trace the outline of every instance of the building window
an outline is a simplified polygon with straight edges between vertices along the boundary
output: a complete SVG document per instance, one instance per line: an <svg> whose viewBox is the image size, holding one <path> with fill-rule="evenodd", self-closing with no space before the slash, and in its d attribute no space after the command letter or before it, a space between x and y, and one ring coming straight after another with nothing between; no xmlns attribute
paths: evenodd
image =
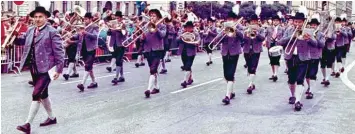
<svg viewBox="0 0 355 134"><path fill-rule="evenodd" d="M13 7L12 9L13 5L13 1L8 1L8 11L13 11Z"/></svg>
<svg viewBox="0 0 355 134"><path fill-rule="evenodd" d="M67 1L63 1L63 13L66 13L67 9Z"/></svg>
<svg viewBox="0 0 355 134"><path fill-rule="evenodd" d="M75 5L80 5L80 2L79 1L75 1Z"/></svg>
<svg viewBox="0 0 355 134"><path fill-rule="evenodd" d="M50 10L48 10L52 13L54 10L55 6L54 5L54 1L51 1Z"/></svg>
<svg viewBox="0 0 355 134"><path fill-rule="evenodd" d="M280 3L278 1L274 1L274 5L276 3Z"/></svg>
<svg viewBox="0 0 355 134"><path fill-rule="evenodd" d="M249 1L249 3L253 4L254 2L253 1Z"/></svg>
<svg viewBox="0 0 355 134"><path fill-rule="evenodd" d="M129 7L129 3L125 3L126 7L125 5L125 15L128 15Z"/></svg>
<svg viewBox="0 0 355 134"><path fill-rule="evenodd" d="M120 11L120 2L116 2L116 11Z"/></svg>
<svg viewBox="0 0 355 134"><path fill-rule="evenodd" d="M292 1L287 1L287 6L292 6Z"/></svg>
<svg viewBox="0 0 355 134"><path fill-rule="evenodd" d="M267 4L266 3L266 1L261 1L261 5Z"/></svg>
<svg viewBox="0 0 355 134"><path fill-rule="evenodd" d="M98 11L96 12L100 11L100 10L102 6L102 5L101 1L97 1L97 5L98 9L97 7Z"/></svg>
<svg viewBox="0 0 355 134"><path fill-rule="evenodd" d="M86 6L87 4L87 11L91 11L92 13L91 8L91 2L89 1L88 0Z"/></svg>
<svg viewBox="0 0 355 134"><path fill-rule="evenodd" d="M1 9L4 10L5 5L4 1L1 1Z"/></svg>
<svg viewBox="0 0 355 134"><path fill-rule="evenodd" d="M303 5L303 2L301 0L301 5Z"/></svg>
<svg viewBox="0 0 355 134"><path fill-rule="evenodd" d="M133 15L136 15L137 13L137 4L135 2L134 6L134 10Z"/></svg>

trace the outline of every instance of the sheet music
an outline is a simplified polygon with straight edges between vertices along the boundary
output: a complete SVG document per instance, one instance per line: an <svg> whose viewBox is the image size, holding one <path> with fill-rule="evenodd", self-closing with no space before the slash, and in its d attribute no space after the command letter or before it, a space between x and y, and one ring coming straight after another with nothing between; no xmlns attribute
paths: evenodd
<svg viewBox="0 0 355 134"><path fill-rule="evenodd" d="M54 80L54 77L53 77L56 71L56 66L55 66L49 70L48 73L50 77L51 80Z"/></svg>

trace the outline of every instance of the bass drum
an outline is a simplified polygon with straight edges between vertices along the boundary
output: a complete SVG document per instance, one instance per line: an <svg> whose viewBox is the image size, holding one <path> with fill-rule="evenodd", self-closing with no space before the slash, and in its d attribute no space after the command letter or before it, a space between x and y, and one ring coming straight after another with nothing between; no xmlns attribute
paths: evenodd
<svg viewBox="0 0 355 134"><path fill-rule="evenodd" d="M106 44L107 34L108 28L104 28L100 30L99 33L98 40L98 44L99 48L103 50L108 49L106 48Z"/></svg>

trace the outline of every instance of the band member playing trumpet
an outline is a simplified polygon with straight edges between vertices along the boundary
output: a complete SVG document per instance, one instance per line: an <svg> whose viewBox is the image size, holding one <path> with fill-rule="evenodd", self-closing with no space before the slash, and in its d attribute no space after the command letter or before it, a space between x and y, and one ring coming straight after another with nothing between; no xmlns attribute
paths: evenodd
<svg viewBox="0 0 355 134"><path fill-rule="evenodd" d="M234 77L239 57L239 56L242 52L241 46L241 42L243 39L243 29L241 25L242 24L236 24L236 19L240 18L232 11L231 10L228 14L227 22L225 23L230 23L234 25L230 26L225 26L225 28L223 32L224 38L221 39L222 47L221 53L223 62L223 69L224 77L227 82L226 95L224 99L221 101L226 105L230 103L230 99L232 99L235 97L235 93L233 91L233 87L235 78ZM228 28L229 28L233 30L234 31L228 31L227 27ZM218 39L221 37L217 37ZM221 35L223 34L218 34Z"/></svg>
<svg viewBox="0 0 355 134"><path fill-rule="evenodd" d="M182 87L185 88L193 83L191 66L192 66L197 50L197 47L200 42L200 39L199 34L196 29L195 31L193 22L189 21L183 26L184 28L185 29L181 29L179 32L177 39L179 46L178 54L182 56L181 57L183 64L183 70L185 71L185 75L184 80L181 84Z"/></svg>
<svg viewBox="0 0 355 134"><path fill-rule="evenodd" d="M92 83L86 88L97 88L98 86L97 81L96 83L95 78L93 70L93 64L95 59L96 49L98 46L98 36L99 28L96 24L92 24L92 21L93 15L89 12L85 14L84 19L85 28L81 28L78 34L79 34L79 43L77 48L77 52L79 52L83 58L85 65L85 73L83 79L81 83L77 85L77 87L81 92L84 91L84 86L89 75L91 77Z"/></svg>
<svg viewBox="0 0 355 134"><path fill-rule="evenodd" d="M315 29L314 35L313 35L317 41L316 46L309 46L310 50L310 59L308 63L308 67L306 75L306 80L308 87L306 93L305 91L306 97L306 99L311 99L313 98L313 94L311 91L311 80L317 80L317 76L319 65L320 59L322 55L322 51L325 45L325 38L324 34L320 31L318 30L319 28L320 21L318 17L314 17L316 18L312 18L309 24L312 29Z"/></svg>
<svg viewBox="0 0 355 134"><path fill-rule="evenodd" d="M41 123L40 122L40 126L46 126L56 124L57 120L52 111L51 103L50 99L48 95L48 90L51 79L48 72L52 67L56 66L55 73L52 80L56 80L62 72L64 64L64 50L62 44L62 40L57 30L47 23L48 18L52 15L43 7L36 7L35 10L30 13L30 16L35 20L35 26L28 29L24 37L26 41L25 42L24 53L22 56L19 69L22 70L24 66L29 67L31 75L33 79L34 89L32 95L32 101L29 112L28 117L24 125L17 126L17 129L23 132L27 133L31 133L31 124L37 113L40 107L41 102L42 103L48 115L48 117L45 122Z"/></svg>
<svg viewBox="0 0 355 134"><path fill-rule="evenodd" d="M160 61L161 57L163 56L164 48L163 40L166 35L166 26L160 22L162 22L162 16L159 10L155 9L150 9L149 14L151 21L148 27L148 32L144 33L143 34L142 38L144 45L143 44L145 54L150 68L150 74L148 86L147 90L145 91L145 95L148 99L150 96L150 94L155 94L160 92L158 80L158 74L157 74Z"/></svg>
<svg viewBox="0 0 355 134"><path fill-rule="evenodd" d="M266 47L267 47L269 51L271 47L277 46L277 41L281 39L282 37L284 32L284 28L280 26L281 16L278 15L274 15L272 18L272 26L268 27L267 30L268 35L266 41ZM270 64L272 69L272 76L268 79L270 80L277 81L278 79L277 75L280 64L281 53L280 53L276 55L271 54L271 52L269 52L268 55L270 60Z"/></svg>
<svg viewBox="0 0 355 134"><path fill-rule="evenodd" d="M203 37L204 41L203 39L204 44L204 48L206 51L208 55L208 61L206 63L207 67L208 66L213 63L212 60L212 51L209 46L209 45L213 39L217 36L217 30L215 25L215 21L216 21L214 17L209 17L211 18L208 18L207 26L204 27Z"/></svg>
<svg viewBox="0 0 355 134"><path fill-rule="evenodd" d="M317 40L309 33L303 33L305 20L305 16L303 12L297 12L293 18L294 20L294 26L286 30L283 37L278 43L281 45L285 46L285 59L287 59L288 73L288 82L291 93L291 97L289 99L289 104L295 104L294 107L295 110L298 111L304 106L300 101L304 90L304 81L308 65L308 61L310 58L309 46L316 46ZM296 81L297 83L297 89L296 86Z"/></svg>
<svg viewBox="0 0 355 134"><path fill-rule="evenodd" d="M125 80L123 73L123 57L125 52L125 48L122 43L125 39L126 41L127 32L124 24L122 21L122 12L120 11L116 11L115 16L117 22L116 23L118 24L111 24L116 26L110 26L108 33L107 34L107 39L109 51L112 53L112 57L111 62L114 61L115 61L116 67L116 75L114 79L112 81L113 84L117 84L119 82L124 82Z"/></svg>
<svg viewBox="0 0 355 134"><path fill-rule="evenodd" d="M266 32L265 33L265 29L259 27L258 22L258 16L255 14L253 14L250 19L249 22L250 24L244 34L244 45L243 47L244 57L247 63L248 76L249 76L250 83L247 90L247 91L250 95L255 88L254 79L255 81L255 76L261 52L262 52L262 42L264 41Z"/></svg>
<svg viewBox="0 0 355 134"><path fill-rule="evenodd" d="M324 84L326 86L330 85L329 78L331 74L331 72L334 72L334 68L335 56L335 44L336 36L337 36L335 32L333 31L328 30L325 34L325 46L322 51L321 64L321 71L323 76L323 80L322 80L321 84ZM328 75L327 72L326 67L328 70ZM335 25L333 24L328 24L331 25Z"/></svg>
<svg viewBox="0 0 355 134"><path fill-rule="evenodd" d="M77 73L76 64L75 66L76 61L77 51L77 45L79 42L79 35L77 34L73 35L69 35L70 38L66 40L64 47L65 47L66 53L68 57L68 61L69 63L67 72L64 75L63 73L63 77L67 80L70 78L79 77L79 74ZM73 75L72 73L73 71Z"/></svg>
<svg viewBox="0 0 355 134"><path fill-rule="evenodd" d="M340 72L343 72L344 70L344 66L345 61L343 61L343 59L345 56L346 50L345 45L348 35L347 31L342 25L342 19L339 17L338 16L335 20L335 27L337 36L335 44L336 44L335 50L336 52L336 57L337 65L335 67L335 72L336 70L335 76L336 78L340 76Z"/></svg>

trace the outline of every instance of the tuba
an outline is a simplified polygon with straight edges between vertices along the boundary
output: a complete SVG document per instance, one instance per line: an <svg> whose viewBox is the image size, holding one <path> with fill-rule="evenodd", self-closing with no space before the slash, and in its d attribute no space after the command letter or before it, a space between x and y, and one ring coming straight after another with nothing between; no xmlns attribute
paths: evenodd
<svg viewBox="0 0 355 134"><path fill-rule="evenodd" d="M181 34L181 37L182 41L188 44L198 44L199 43L199 39L198 41L194 33L190 32L183 32L185 33Z"/></svg>

